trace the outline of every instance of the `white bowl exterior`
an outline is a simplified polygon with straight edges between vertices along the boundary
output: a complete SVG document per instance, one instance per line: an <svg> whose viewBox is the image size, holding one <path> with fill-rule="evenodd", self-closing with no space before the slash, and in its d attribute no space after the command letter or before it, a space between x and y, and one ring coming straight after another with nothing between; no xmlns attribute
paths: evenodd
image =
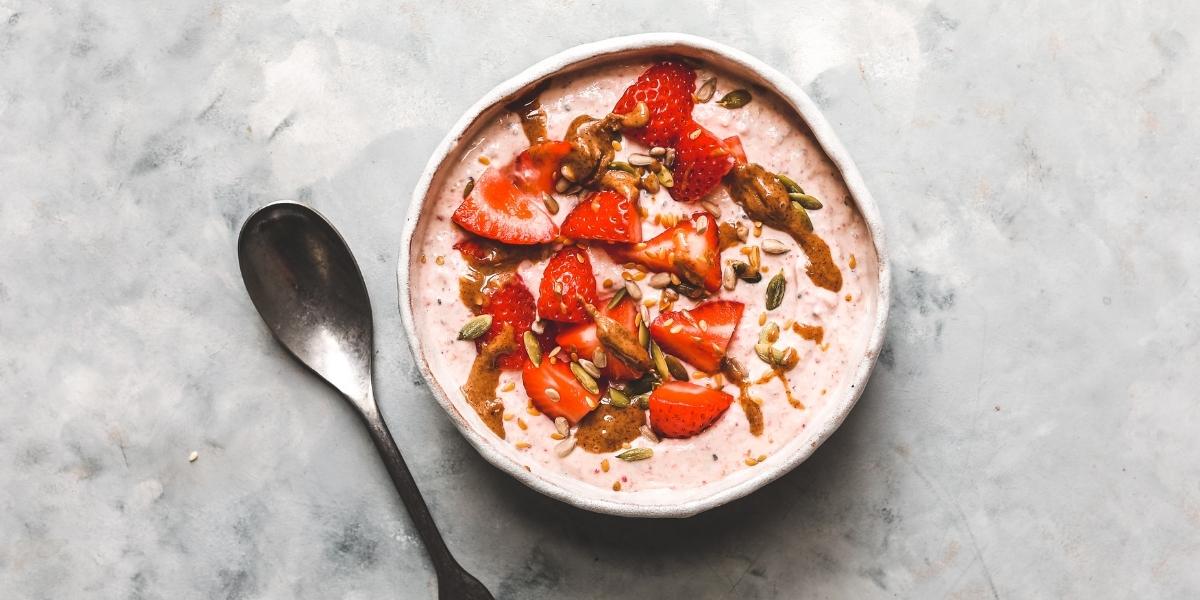
<svg viewBox="0 0 1200 600"><path fill-rule="evenodd" d="M528 486L551 497L593 512L635 517L687 517L740 498L787 473L809 457L841 424L860 396L875 363L884 338L890 302L890 266L879 212L857 169L816 105L795 83L771 67L742 51L696 36L674 33L650 33L609 39L573 47L541 61L492 89L463 115L433 153L414 190L404 229L398 267L399 305L408 340L421 373L457 428L485 459ZM562 71L632 56L669 53L701 59L769 89L792 108L810 128L819 145L837 168L872 237L878 268L878 293L871 332L865 349L846 388L838 390L811 435L796 439L746 477L729 476L708 486L713 492L676 503L670 502L670 495L681 495L678 491L654 490L627 495L632 499L654 499L655 503L617 501L597 496L604 490L585 484L572 485L529 471L496 448L497 440L483 437L455 407L430 370L414 321L409 275L414 258L414 237L432 183L442 164L479 118L492 108L510 101L535 83Z"/></svg>

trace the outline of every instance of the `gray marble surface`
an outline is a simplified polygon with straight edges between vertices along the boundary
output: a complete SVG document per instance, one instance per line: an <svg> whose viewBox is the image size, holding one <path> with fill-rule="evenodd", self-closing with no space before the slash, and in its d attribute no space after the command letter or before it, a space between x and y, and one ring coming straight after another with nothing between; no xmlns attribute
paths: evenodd
<svg viewBox="0 0 1200 600"><path fill-rule="evenodd" d="M351 242L368 278L378 326L378 386L382 407L454 552L502 598L920 598L1197 597L1200 593L1200 312L1199 92L1200 5L1190 2L1034 3L821 1L800 6L730 1L599 3L332 2L90 2L4 0L0 7L0 596L10 598L426 598L434 594L431 566L352 411L277 349L245 296L233 256L237 227L252 208L275 199L304 199L332 218ZM826 111L880 203L894 255L896 296L885 353L864 397L840 431L803 466L749 498L686 521L635 521L583 513L530 492L486 464L457 434L414 371L395 305L394 263L409 193L428 155L461 111L496 83L555 51L603 37L659 29L692 32L743 48L791 75Z"/></svg>

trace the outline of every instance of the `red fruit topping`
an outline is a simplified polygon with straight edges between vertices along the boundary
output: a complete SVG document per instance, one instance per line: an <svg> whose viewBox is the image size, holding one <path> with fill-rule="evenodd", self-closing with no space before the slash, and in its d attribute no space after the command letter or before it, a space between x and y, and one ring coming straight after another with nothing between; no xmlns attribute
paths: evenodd
<svg viewBox="0 0 1200 600"><path fill-rule="evenodd" d="M675 145L676 157L672 172L674 184L668 191L676 201L687 202L699 200L718 186L721 180L735 165L736 159L727 147L713 134L698 124L690 123L684 129Z"/></svg>
<svg viewBox="0 0 1200 600"><path fill-rule="evenodd" d="M574 352L577 356L591 360L594 358L596 350L601 347L594 322L572 326L558 334L555 341L567 354ZM637 309L635 301L626 296L617 305L610 309L606 306L599 309L602 313L622 324L632 333L636 335L637 330L636 321ZM641 376L642 372L631 367L607 352L605 365L600 368L603 375L614 380L634 380Z"/></svg>
<svg viewBox="0 0 1200 600"><path fill-rule="evenodd" d="M571 151L571 144L564 141L547 141L533 145L517 156L512 166L512 178L518 189L526 193L538 195L554 192L555 178L563 158Z"/></svg>
<svg viewBox="0 0 1200 600"><path fill-rule="evenodd" d="M649 399L650 423L655 432L662 437L677 438L687 438L698 434L713 424L733 401L733 397L726 393L687 382L676 381L663 384L652 392Z"/></svg>
<svg viewBox="0 0 1200 600"><path fill-rule="evenodd" d="M696 287L702 287L710 293L718 291L721 283L719 238L717 222L710 213L703 211L695 213L689 218L666 230L643 244L611 246L607 250L616 262L636 262L654 271L675 273L682 280Z"/></svg>
<svg viewBox="0 0 1200 600"><path fill-rule="evenodd" d="M539 315L544 319L576 323L588 321L589 317L584 307L585 303L595 305L597 301L596 281L587 251L577 246L566 246L553 256L546 265L540 286L537 306Z"/></svg>
<svg viewBox="0 0 1200 600"><path fill-rule="evenodd" d="M539 367L527 361L522 372L522 383L535 408L552 419L561 416L574 425L599 404L599 396L584 389L566 363L543 357Z"/></svg>
<svg viewBox="0 0 1200 600"><path fill-rule="evenodd" d="M582 198L578 204L566 217L561 228L562 236L572 239L600 240L614 242L641 242L640 218L635 202L612 190L603 190L590 193Z"/></svg>
<svg viewBox="0 0 1200 600"><path fill-rule="evenodd" d="M734 157L738 164L747 164L747 157L739 137L735 135L724 139L722 142Z"/></svg>
<svg viewBox="0 0 1200 600"><path fill-rule="evenodd" d="M482 338L476 341L478 347L500 334L504 324L511 324L517 349L498 358L497 365L502 369L508 370L520 368L527 360L527 355L522 346L522 337L530 328L536 313L534 297L519 275L507 272L487 285L483 290L484 302L481 308L482 314L492 315L493 319L492 325Z"/></svg>
<svg viewBox="0 0 1200 600"><path fill-rule="evenodd" d="M665 352L676 356L707 373L719 373L721 360L742 317L744 305L737 301L717 300L703 303L689 310L662 312L650 326L651 336Z"/></svg>
<svg viewBox="0 0 1200 600"><path fill-rule="evenodd" d="M472 192L453 213L452 220L465 229L480 236L509 244L528 245L552 241L558 234L558 227L544 209L540 195L530 194L519 190L510 176L501 169L489 168L481 175Z"/></svg>
<svg viewBox="0 0 1200 600"><path fill-rule="evenodd" d="M626 131L625 135L650 146L670 146L675 142L686 123L690 121L694 103L695 73L690 67L676 62L666 61L652 66L640 75L636 82L626 90L613 109L614 113L629 113L638 102L645 102L650 112L649 122L643 127Z"/></svg>

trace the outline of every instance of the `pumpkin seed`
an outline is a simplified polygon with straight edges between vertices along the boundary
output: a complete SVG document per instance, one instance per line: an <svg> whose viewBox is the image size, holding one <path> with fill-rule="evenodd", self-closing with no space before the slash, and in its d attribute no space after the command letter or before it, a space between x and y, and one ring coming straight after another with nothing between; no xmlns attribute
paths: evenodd
<svg viewBox="0 0 1200 600"><path fill-rule="evenodd" d="M461 196L465 199L470 195L473 190L475 186L475 179L469 176L465 185Z"/></svg>
<svg viewBox="0 0 1200 600"><path fill-rule="evenodd" d="M628 396L618 389L610 387L608 393L611 405L620 408L624 408L630 406L630 400Z"/></svg>
<svg viewBox="0 0 1200 600"><path fill-rule="evenodd" d="M664 166L656 174L659 181L662 186L668 188L672 188L674 184L673 176L670 170Z"/></svg>
<svg viewBox="0 0 1200 600"><path fill-rule="evenodd" d="M592 362L596 367L603 368L607 366L607 355L601 347L597 347L593 353Z"/></svg>
<svg viewBox="0 0 1200 600"><path fill-rule="evenodd" d="M650 405L648 405L650 393L645 393L631 398L631 404L635 405L644 410L648 409Z"/></svg>
<svg viewBox="0 0 1200 600"><path fill-rule="evenodd" d="M662 289L671 285L671 278L669 273L657 273L651 277L648 283L649 286L655 289Z"/></svg>
<svg viewBox="0 0 1200 600"><path fill-rule="evenodd" d="M709 78L702 84L695 94L695 100L699 103L706 103L711 100L715 93L716 82L717 84L716 78Z"/></svg>
<svg viewBox="0 0 1200 600"><path fill-rule="evenodd" d="M630 280L625 282L625 289L629 297L636 301L642 299L643 295L640 286L634 281Z"/></svg>
<svg viewBox="0 0 1200 600"><path fill-rule="evenodd" d="M727 109L738 109L746 105L751 102L752 98L751 94L746 89L737 89L728 93L720 100L716 103Z"/></svg>
<svg viewBox="0 0 1200 600"><path fill-rule="evenodd" d="M564 436L568 436L570 432L570 428L569 424L565 418L560 416L554 418L554 424L557 432Z"/></svg>
<svg viewBox="0 0 1200 600"><path fill-rule="evenodd" d="M621 170L634 175L638 175L638 170L628 162L620 161L614 161L609 164L609 169Z"/></svg>
<svg viewBox="0 0 1200 600"><path fill-rule="evenodd" d="M554 199L550 194L546 193L543 196L543 201L548 213L552 215L556 215L559 211L559 205L556 199Z"/></svg>
<svg viewBox="0 0 1200 600"><path fill-rule="evenodd" d="M794 193L798 193L803 194L804 192L800 185L785 174L776 174L776 177L789 194Z"/></svg>
<svg viewBox="0 0 1200 600"><path fill-rule="evenodd" d="M786 244L776 239L769 238L764 240L761 245L762 251L768 254L777 255L789 253L790 249Z"/></svg>
<svg viewBox="0 0 1200 600"><path fill-rule="evenodd" d="M599 389L598 384L594 378L586 372L586 370L577 362L572 362L569 367L574 376L587 391L594 394L599 394Z"/></svg>
<svg viewBox="0 0 1200 600"><path fill-rule="evenodd" d="M726 265L722 271L722 285L725 290L730 291L734 290L737 282L737 277L731 265Z"/></svg>
<svg viewBox="0 0 1200 600"><path fill-rule="evenodd" d="M793 201L798 203L807 210L820 210L823 206L820 200L808 194L792 192L788 194L789 198Z"/></svg>
<svg viewBox="0 0 1200 600"><path fill-rule="evenodd" d="M570 454L574 449L576 445L576 439L572 437L564 440L555 446L555 452L558 457L563 458Z"/></svg>
<svg viewBox="0 0 1200 600"><path fill-rule="evenodd" d="M651 345L651 354L655 369L663 381L668 381L670 378L670 370L667 364L664 353L661 350L657 344L652 342Z"/></svg>
<svg viewBox="0 0 1200 600"><path fill-rule="evenodd" d="M651 458L653 455L653 449L646 447L640 447L638 448L631 448L622 452L617 454L617 458L628 462L643 460Z"/></svg>
<svg viewBox="0 0 1200 600"><path fill-rule="evenodd" d="M473 340L479 338L490 329L493 321L492 315L485 314L476 316L468 320L459 331L457 340Z"/></svg>
<svg viewBox="0 0 1200 600"><path fill-rule="evenodd" d="M668 371L673 378L680 381L689 381L690 379L686 369L680 360L671 355L665 355L664 357Z"/></svg>
<svg viewBox="0 0 1200 600"><path fill-rule="evenodd" d="M774 276L768 284L766 292L766 302L765 306L767 310L774 310L780 306L786 292L786 279L782 271Z"/></svg>
<svg viewBox="0 0 1200 600"><path fill-rule="evenodd" d="M618 290L610 300L607 306L607 310L611 310L616 307L627 293L626 288L623 287L618 289Z"/></svg>
<svg viewBox="0 0 1200 600"><path fill-rule="evenodd" d="M803 205L797 201L792 201L791 204L793 209L797 214L802 222L801 224L804 229L810 232L814 229L811 219Z"/></svg>
<svg viewBox="0 0 1200 600"><path fill-rule="evenodd" d="M526 331L523 335L523 341L525 349L530 360L535 366L539 366L542 359L540 345L535 335L532 331Z"/></svg>
<svg viewBox="0 0 1200 600"><path fill-rule="evenodd" d="M648 166L656 162L655 158L645 154L636 153L628 155L628 160L630 165L643 167Z"/></svg>

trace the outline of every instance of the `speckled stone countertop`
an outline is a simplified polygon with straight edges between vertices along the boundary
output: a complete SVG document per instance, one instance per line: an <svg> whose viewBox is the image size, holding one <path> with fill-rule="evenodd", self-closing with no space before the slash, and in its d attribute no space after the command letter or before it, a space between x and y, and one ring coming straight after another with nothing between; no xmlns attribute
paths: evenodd
<svg viewBox="0 0 1200 600"><path fill-rule="evenodd" d="M378 397L453 552L501 598L920 598L1195 597L1200 594L1200 275L1200 257L1199 4L1179 1L1109 3L1088 8L1049 2L820 2L803 5L707 1L681 11L674 2L506 3L502 12L459 2L80 2L0 1L0 589L4 598L426 598L434 596L433 572L374 451L351 410L274 345L244 294L233 253L237 228L252 208L276 199L304 200L334 219L361 261L376 309ZM637 521L584 513L528 491L484 462L458 435L421 382L402 337L394 276L400 230L413 184L434 146L461 112L492 85L546 56L578 43L659 28L695 33L744 49L789 74L820 104L861 170L886 220L896 273L891 325L879 366L861 402L837 434L795 472L744 500L686 521Z"/></svg>

